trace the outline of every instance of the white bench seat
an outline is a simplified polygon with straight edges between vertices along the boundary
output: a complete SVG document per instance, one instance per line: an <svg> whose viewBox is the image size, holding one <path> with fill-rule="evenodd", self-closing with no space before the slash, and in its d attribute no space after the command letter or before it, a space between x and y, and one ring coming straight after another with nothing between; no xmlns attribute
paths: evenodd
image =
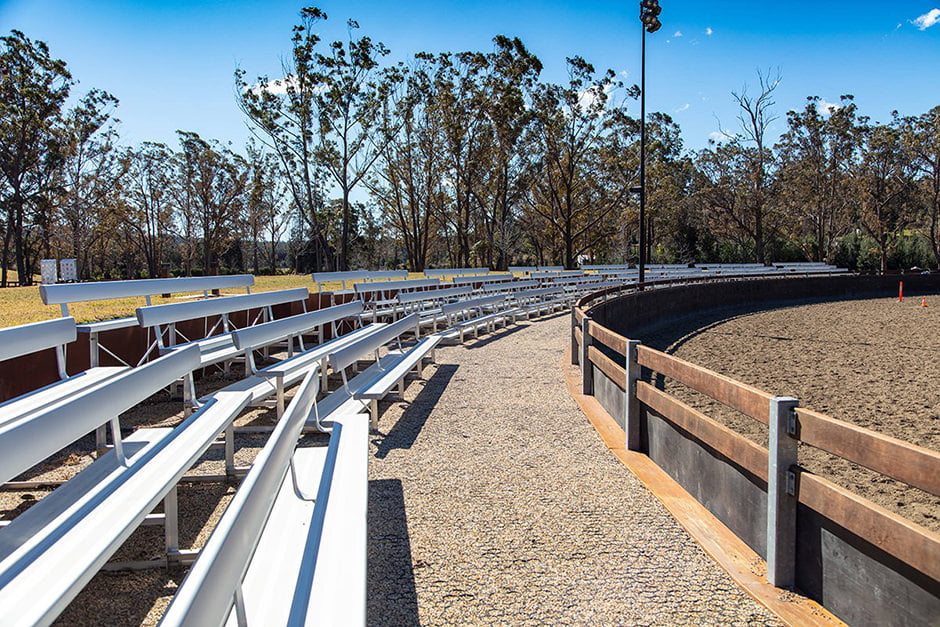
<svg viewBox="0 0 940 627"><path fill-rule="evenodd" d="M402 392L405 378L412 367L420 371L424 356L430 355L433 360L433 352L440 340L440 336L433 335L417 341L413 346L405 348L401 343L401 335L413 331L417 339L419 315L415 312L365 339L345 347L330 354L328 360L329 367L342 375L343 386L329 395L325 402L335 398L338 403L342 394L358 402L369 400L373 426L378 420L378 403L397 383ZM372 357L376 360L370 367L350 380L345 371L364 357ZM398 347L381 356L380 351L387 343L398 340ZM326 429L320 416L317 426ZM359 396L366 391L368 396Z"/></svg>
<svg viewBox="0 0 940 627"><path fill-rule="evenodd" d="M66 371L66 346L77 339L77 327L73 317L57 319L0 329L0 362L50 349L55 349L59 380L6 401L0 405L0 426L33 414L67 397L92 388L126 371L128 367L94 367L70 377Z"/></svg>
<svg viewBox="0 0 940 627"><path fill-rule="evenodd" d="M375 402L384 398L393 387L398 386L400 395L404 393L404 380L408 373L414 369L420 370L424 358L431 353L441 340L441 336L430 336L421 340L413 347L401 353L394 360L394 364L390 367L384 366L373 380L365 382L352 396L357 399L366 399ZM374 406L371 412L373 416L377 415L377 410Z"/></svg>

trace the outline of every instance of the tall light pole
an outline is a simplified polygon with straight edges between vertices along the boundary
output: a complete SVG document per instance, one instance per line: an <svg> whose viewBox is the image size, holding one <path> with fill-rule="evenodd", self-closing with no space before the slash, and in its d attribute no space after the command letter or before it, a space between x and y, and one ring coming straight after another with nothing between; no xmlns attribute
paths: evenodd
<svg viewBox="0 0 940 627"><path fill-rule="evenodd" d="M645 176L646 128L645 101L645 36L647 32L653 33L660 29L662 25L658 17L661 11L658 0L640 0L640 18L642 26L641 42L641 128L640 151L640 182L639 191L640 195L639 216L639 248L638 283L642 286L645 277L646 251L646 238L645 207L646 193L645 186L646 180Z"/></svg>

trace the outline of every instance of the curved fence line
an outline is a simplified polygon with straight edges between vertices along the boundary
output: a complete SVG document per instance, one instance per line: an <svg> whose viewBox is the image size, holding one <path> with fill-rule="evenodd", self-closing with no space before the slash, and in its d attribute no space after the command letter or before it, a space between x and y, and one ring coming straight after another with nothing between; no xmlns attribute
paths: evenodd
<svg viewBox="0 0 940 627"><path fill-rule="evenodd" d="M650 347L611 328L618 307L626 312L642 309L643 299L653 300L652 290L632 288L599 290L582 298L572 310L572 363L581 365L583 394L593 395L624 430L627 448L647 455L767 561L767 581L779 587L796 587L850 624L862 623L887 625L928 624L940 618L940 536L798 465L798 444L811 446L940 497L940 453L800 407L797 399L777 396ZM665 376L769 427L769 447L762 447L649 382ZM716 280L680 280L649 282L642 288L673 287L681 298L682 287ZM725 276L714 289L731 289Z"/></svg>

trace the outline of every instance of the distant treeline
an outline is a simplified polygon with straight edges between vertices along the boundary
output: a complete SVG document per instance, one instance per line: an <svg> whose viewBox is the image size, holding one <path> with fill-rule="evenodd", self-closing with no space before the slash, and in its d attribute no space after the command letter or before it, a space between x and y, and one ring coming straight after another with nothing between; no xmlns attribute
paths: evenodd
<svg viewBox="0 0 940 627"><path fill-rule="evenodd" d="M265 272L401 267L416 271L432 266L490 266L632 262L638 258L637 196L629 191L639 184L639 121L627 113L640 91L578 57L567 59L568 81L557 85L540 80L542 64L519 40L497 35L489 52L418 53L408 63L386 64L387 47L357 33L359 25L350 19L346 40L324 43L316 32L327 16L317 8L302 9L280 77L250 77L244 69L235 70L236 102L255 133L243 151L179 130L177 146L152 143L122 147L116 126L117 98L98 88L70 101L75 79L45 45L15 30L0 39L0 186L2 283L11 268L28 281L42 258L76 257L83 278L147 277L232 271ZM940 264L940 105L923 114L876 123L860 114L851 95L834 105L813 96L786 116L787 130L776 139L767 133L777 114L774 93L780 77L760 73L757 88L731 94L740 112L734 129L724 129L721 139L698 151L684 150L679 126L665 113L650 113L647 178L649 260L659 262L825 261L864 271Z"/></svg>

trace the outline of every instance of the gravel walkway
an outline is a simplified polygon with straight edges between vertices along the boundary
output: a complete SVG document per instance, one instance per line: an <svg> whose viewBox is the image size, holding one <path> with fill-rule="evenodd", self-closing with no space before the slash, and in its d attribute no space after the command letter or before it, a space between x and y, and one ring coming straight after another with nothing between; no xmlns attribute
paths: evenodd
<svg viewBox="0 0 940 627"><path fill-rule="evenodd" d="M404 400L385 410L371 446L369 514L369 624L376 625L506 624L753 625L779 624L772 615L741 591L677 524L659 502L611 455L567 392L561 365L567 341L567 315L519 327L461 346L437 349L437 365L425 368L425 381L411 382Z"/></svg>

